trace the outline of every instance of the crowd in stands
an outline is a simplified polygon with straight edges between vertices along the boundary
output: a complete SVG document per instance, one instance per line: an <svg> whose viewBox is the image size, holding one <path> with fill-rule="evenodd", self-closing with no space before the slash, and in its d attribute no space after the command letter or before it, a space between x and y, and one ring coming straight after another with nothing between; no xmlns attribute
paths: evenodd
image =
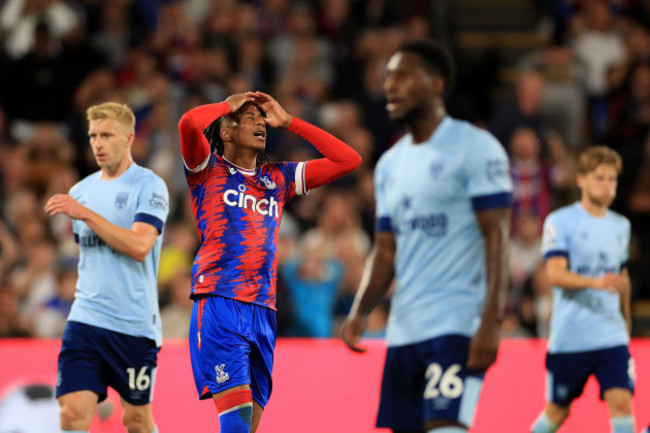
<svg viewBox="0 0 650 433"><path fill-rule="evenodd" d="M186 338L192 304L189 296L192 262L198 245L180 153L177 125L182 113L198 105L222 101L229 95L253 89L271 93L289 112L322 127L351 145L364 158L360 168L328 188L316 190L290 203L280 230L278 312L279 336L334 337L353 300L372 241L374 221L373 168L378 159L404 132L387 118L382 86L384 66L400 42L408 38L434 37L450 42L460 72L467 69L462 51L455 46L453 25L441 26L436 14L442 4L453 10L452 0L65 0L0 0L0 337L60 337L74 297L78 251L67 216L47 218L42 208L46 197L65 192L80 179L97 170L88 142L84 110L92 104L113 100L130 104L137 118L133 155L138 164L151 168L168 182L172 208L165 228L158 283L165 338ZM485 100L499 65L485 65L472 75L460 73L449 101L450 114L487 128L500 140L510 156L513 184L511 282L502 334L515 337L546 336L551 309L551 289L543 271L540 244L542 222L551 210L576 200L574 155L592 144L606 144L620 152L625 163L614 208L632 220L633 234L629 265L635 301L650 296L650 2L641 0L531 0L546 44L520 57L509 97ZM267 151L274 160L304 160L318 156L312 147L287 131L275 130L267 135ZM388 299L371 315L368 336L382 337L390 304Z"/></svg>

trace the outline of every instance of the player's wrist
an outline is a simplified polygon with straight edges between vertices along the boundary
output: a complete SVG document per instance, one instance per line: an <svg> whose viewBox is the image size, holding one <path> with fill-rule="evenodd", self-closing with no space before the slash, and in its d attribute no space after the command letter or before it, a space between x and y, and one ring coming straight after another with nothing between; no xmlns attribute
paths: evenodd
<svg viewBox="0 0 650 433"><path fill-rule="evenodd" d="M282 121L281 127L287 129L289 129L293 122L294 118L294 116L292 115L287 115L287 116L283 123Z"/></svg>

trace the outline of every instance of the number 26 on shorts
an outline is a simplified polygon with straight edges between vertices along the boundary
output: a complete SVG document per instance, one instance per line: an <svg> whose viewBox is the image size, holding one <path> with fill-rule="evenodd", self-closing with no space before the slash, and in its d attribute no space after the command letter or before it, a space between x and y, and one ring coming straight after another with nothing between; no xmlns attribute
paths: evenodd
<svg viewBox="0 0 650 433"><path fill-rule="evenodd" d="M456 374L463 368L460 364L453 364L443 371L442 365L436 363L432 363L427 368L425 375L427 382L424 393L424 399L434 399L441 396L448 399L452 399L460 397L463 392L463 379Z"/></svg>

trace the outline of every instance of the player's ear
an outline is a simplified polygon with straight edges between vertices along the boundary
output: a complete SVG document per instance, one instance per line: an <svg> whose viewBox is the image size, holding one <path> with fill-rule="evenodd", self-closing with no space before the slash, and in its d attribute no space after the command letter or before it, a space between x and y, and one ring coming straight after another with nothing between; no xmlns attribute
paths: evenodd
<svg viewBox="0 0 650 433"><path fill-rule="evenodd" d="M442 77L438 76L433 76L432 79L433 92L437 95L443 95L444 91L444 80Z"/></svg>
<svg viewBox="0 0 650 433"><path fill-rule="evenodd" d="M227 128L221 128L220 131L220 136L223 142L228 142L232 141L232 130L233 129L225 127Z"/></svg>

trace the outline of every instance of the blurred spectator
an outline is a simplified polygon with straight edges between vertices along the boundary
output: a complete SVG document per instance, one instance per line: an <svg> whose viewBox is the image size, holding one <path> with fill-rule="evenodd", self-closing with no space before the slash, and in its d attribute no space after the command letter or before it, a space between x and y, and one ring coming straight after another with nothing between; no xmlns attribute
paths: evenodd
<svg viewBox="0 0 650 433"><path fill-rule="evenodd" d="M65 328L66 321L71 309L76 289L77 276L76 269L76 262L72 261L65 265L57 272L56 281L55 292L52 297L46 299L38 306L34 315L33 314L36 336L43 338L61 338Z"/></svg>
<svg viewBox="0 0 650 433"><path fill-rule="evenodd" d="M583 84L589 100L590 110L590 125L593 138L598 142L604 140L607 130L607 101L606 97L608 90L607 76L610 69L624 60L625 52L623 40L616 27L616 20L607 2L600 0L594 0L583 3L583 11L572 19L571 28L572 37L570 44L578 60L584 64L586 69Z"/></svg>
<svg viewBox="0 0 650 433"><path fill-rule="evenodd" d="M0 281L0 338L17 338L34 336L33 331L33 326L28 316L22 313L19 307L19 302L17 294L11 284L6 281Z"/></svg>
<svg viewBox="0 0 650 433"><path fill-rule="evenodd" d="M524 214L517 217L514 223L514 235L511 240L510 263L510 271L511 281L509 295L513 303L518 303L521 297L526 282L542 264L540 223L539 219L535 216Z"/></svg>
<svg viewBox="0 0 650 433"><path fill-rule="evenodd" d="M336 291L342 276L343 267L339 261L328 257L324 252L320 244L314 242L305 244L299 257L284 264L280 271L288 288L294 304L294 323L292 335L300 337L332 337L334 330L334 307L336 296Z"/></svg>
<svg viewBox="0 0 650 433"><path fill-rule="evenodd" d="M586 99L579 81L583 69L577 62L573 53L567 46L550 46L525 57L520 61L520 67L525 70L538 70L545 77L542 104L542 111L547 123L548 129L561 135L568 147L575 151L581 149L585 144L584 140L586 107Z"/></svg>
<svg viewBox="0 0 650 433"><path fill-rule="evenodd" d="M619 149L626 143L634 139L638 139L647 133L650 127L650 63L641 63L632 68L629 82L625 83L623 89L612 96L609 106L609 117L610 121L609 132L609 142L613 148Z"/></svg>
<svg viewBox="0 0 650 433"><path fill-rule="evenodd" d="M543 162L540 153L539 140L532 129L520 128L514 132L509 146L511 155L510 170L513 184L512 201L512 216L514 221L524 214L537 218L540 227L544 219L550 211L550 196L551 192L550 167ZM516 224L512 224L512 229L516 228Z"/></svg>
<svg viewBox="0 0 650 433"><path fill-rule="evenodd" d="M190 323L192 312L193 301L189 296L189 289L191 286L191 273L187 267L177 269L170 282L170 301L168 305L161 309L162 332L163 338L181 338L186 339L189 335Z"/></svg>
<svg viewBox="0 0 650 433"><path fill-rule="evenodd" d="M534 70L523 71L517 82L516 93L516 101L512 103L505 103L496 110L490 125L490 130L505 147L509 144L515 131L520 128L527 128L533 131L542 142L542 153L546 153L545 143L546 131L546 119L542 111L542 106L544 90L544 78L541 73Z"/></svg>
<svg viewBox="0 0 650 433"><path fill-rule="evenodd" d="M78 19L72 7L64 1L58 0L49 1L33 0L8 0L0 6L0 34L4 40L4 49L11 58L17 59L31 51L35 44L35 31L40 23L45 24L51 31L53 36L58 39L64 36L74 28L77 23Z"/></svg>
<svg viewBox="0 0 650 433"><path fill-rule="evenodd" d="M161 304L165 304L167 300L175 295L172 293L175 276L181 271L191 269L198 244L196 230L192 224L186 220L180 220L168 224L166 231L165 243L161 251L158 275L158 281L160 290L159 297ZM189 284L185 289L185 294L189 299L190 288Z"/></svg>

